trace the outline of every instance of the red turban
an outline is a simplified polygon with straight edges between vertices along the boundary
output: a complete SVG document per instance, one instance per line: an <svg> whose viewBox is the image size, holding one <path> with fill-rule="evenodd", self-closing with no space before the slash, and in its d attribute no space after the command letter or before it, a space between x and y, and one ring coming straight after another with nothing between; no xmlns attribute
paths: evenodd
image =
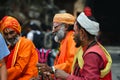
<svg viewBox="0 0 120 80"><path fill-rule="evenodd" d="M21 27L18 21L16 21L18 20L11 16L6 16L4 17L3 17L0 23L0 30L2 33L4 29L7 28L11 28L15 30L16 32L20 34L21 32Z"/></svg>

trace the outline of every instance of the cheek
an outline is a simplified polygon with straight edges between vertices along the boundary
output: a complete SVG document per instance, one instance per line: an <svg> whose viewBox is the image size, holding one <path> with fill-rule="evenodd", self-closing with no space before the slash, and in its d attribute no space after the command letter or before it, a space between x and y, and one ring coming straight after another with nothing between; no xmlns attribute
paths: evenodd
<svg viewBox="0 0 120 80"><path fill-rule="evenodd" d="M75 35L79 34L77 30L75 30L74 32L74 36Z"/></svg>
<svg viewBox="0 0 120 80"><path fill-rule="evenodd" d="M75 39L79 37L76 36L78 36L77 32L74 32L74 35L73 35Z"/></svg>

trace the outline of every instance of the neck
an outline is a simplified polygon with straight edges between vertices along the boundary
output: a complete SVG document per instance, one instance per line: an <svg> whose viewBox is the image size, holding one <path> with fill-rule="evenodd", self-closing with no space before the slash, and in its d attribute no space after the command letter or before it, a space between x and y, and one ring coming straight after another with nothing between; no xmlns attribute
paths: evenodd
<svg viewBox="0 0 120 80"><path fill-rule="evenodd" d="M86 50L96 42L97 41L93 39L93 40L86 41L84 44L83 48L84 52Z"/></svg>

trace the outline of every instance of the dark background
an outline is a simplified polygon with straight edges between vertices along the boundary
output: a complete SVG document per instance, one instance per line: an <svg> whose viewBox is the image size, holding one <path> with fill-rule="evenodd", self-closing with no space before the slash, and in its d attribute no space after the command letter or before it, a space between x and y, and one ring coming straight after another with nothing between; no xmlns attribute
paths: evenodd
<svg viewBox="0 0 120 80"><path fill-rule="evenodd" d="M102 45L108 45L119 46L120 44L120 33L119 29L120 25L120 11L119 7L120 3L119 4L118 0L87 0L86 3L86 5L90 6L92 9L93 14L97 20L100 24L101 33L100 37L100 41L104 44ZM45 1L49 4L50 4L50 0L1 0L0 3L0 19L5 15L7 10L10 9L11 6L9 6L13 4L12 3L16 2L17 5L24 7L27 7L24 5L28 4L26 5L30 4L34 4L41 5L42 2ZM76 0L54 0L54 5L56 5L60 10L64 9L68 12L73 13L73 6ZM14 8L14 5L11 7ZM22 8L23 10L25 9L23 8Z"/></svg>

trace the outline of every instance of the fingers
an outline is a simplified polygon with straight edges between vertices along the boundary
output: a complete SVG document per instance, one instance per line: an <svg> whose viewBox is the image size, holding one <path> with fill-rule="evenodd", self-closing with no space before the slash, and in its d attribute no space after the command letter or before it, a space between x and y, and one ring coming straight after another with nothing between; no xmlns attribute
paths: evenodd
<svg viewBox="0 0 120 80"><path fill-rule="evenodd" d="M42 72L51 72L52 70L51 66L50 68L46 63L37 63L36 65L39 71Z"/></svg>
<svg viewBox="0 0 120 80"><path fill-rule="evenodd" d="M44 75L46 75L50 76L52 74L49 72L43 72Z"/></svg>
<svg viewBox="0 0 120 80"><path fill-rule="evenodd" d="M47 66L47 64L45 63L37 63L36 66L38 67Z"/></svg>

